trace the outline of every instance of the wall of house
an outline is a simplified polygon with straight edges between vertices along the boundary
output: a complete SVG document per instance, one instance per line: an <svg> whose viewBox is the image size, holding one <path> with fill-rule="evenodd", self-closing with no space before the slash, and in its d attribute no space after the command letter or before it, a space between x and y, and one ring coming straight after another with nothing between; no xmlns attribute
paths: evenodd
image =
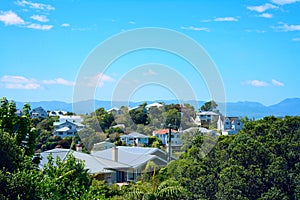
<svg viewBox="0 0 300 200"><path fill-rule="evenodd" d="M226 118L224 122L224 126L223 130L227 130L232 128L232 126L231 122L229 118Z"/></svg>

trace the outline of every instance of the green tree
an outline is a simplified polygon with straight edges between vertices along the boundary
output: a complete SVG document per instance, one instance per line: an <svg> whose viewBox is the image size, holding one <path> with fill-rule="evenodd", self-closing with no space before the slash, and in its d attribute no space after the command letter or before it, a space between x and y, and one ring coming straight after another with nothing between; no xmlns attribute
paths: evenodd
<svg viewBox="0 0 300 200"><path fill-rule="evenodd" d="M48 158L49 163L44 166L43 171L40 171L40 175L42 178L41 182L37 186L40 192L41 199L79 199L83 194L87 192L91 184L91 180L88 174L87 170L84 169L85 165L82 161L78 160L70 153L64 161L60 160L57 156L55 164L51 154Z"/></svg>
<svg viewBox="0 0 300 200"><path fill-rule="evenodd" d="M299 162L300 152L300 117L287 117L283 118L265 117L264 119L256 121L249 121L245 123L244 129L236 135L230 136L220 136L217 143L211 151L207 151L203 145L208 136L195 136L190 148L182 156L183 159L171 162L165 169L161 170L161 175L164 179L171 178L179 181L183 187L187 189L191 195L190 199L299 199L300 161ZM214 143L211 137L207 139L208 147ZM206 151L206 156L201 153Z"/></svg>
<svg viewBox="0 0 300 200"><path fill-rule="evenodd" d="M212 101L209 101L203 104L200 109L202 110L200 111L212 111L218 107L218 105L214 100L210 100Z"/></svg>
<svg viewBox="0 0 300 200"><path fill-rule="evenodd" d="M147 111L145 107L146 107L147 103L143 103L145 104L141 104L138 108L130 110L129 113L131 118L134 123L138 125L139 124L148 125L150 122L150 118L148 116Z"/></svg>
<svg viewBox="0 0 300 200"><path fill-rule="evenodd" d="M4 171L8 171L12 172L19 167L24 160L24 151L20 146L16 144L15 140L9 133L5 132L1 129L0 130L0 169Z"/></svg>
<svg viewBox="0 0 300 200"><path fill-rule="evenodd" d="M101 128L103 132L108 129L109 129L112 124L114 121L114 117L112 113L108 113L104 108L99 108L95 111L96 117Z"/></svg>
<svg viewBox="0 0 300 200"><path fill-rule="evenodd" d="M171 125L173 129L179 129L181 122L181 113L175 108L171 109L170 109L164 114L166 115L166 119L164 127L169 127L167 126Z"/></svg>
<svg viewBox="0 0 300 200"><path fill-rule="evenodd" d="M153 200L168 200L185 199L188 197L188 193L185 188L182 187L179 182L171 179L169 179L162 182L158 185L155 181L149 182L138 182L130 188L129 192L125 195L126 200L127 199L134 200L146 199Z"/></svg>

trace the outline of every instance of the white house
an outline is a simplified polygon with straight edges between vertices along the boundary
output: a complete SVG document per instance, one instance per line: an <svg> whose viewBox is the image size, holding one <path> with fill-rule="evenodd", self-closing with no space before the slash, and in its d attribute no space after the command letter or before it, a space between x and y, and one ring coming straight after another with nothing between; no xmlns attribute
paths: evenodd
<svg viewBox="0 0 300 200"><path fill-rule="evenodd" d="M210 111L206 111L202 112L196 113L196 117L194 121L197 125L209 124L214 118L215 117L219 116L218 115L217 113Z"/></svg>
<svg viewBox="0 0 300 200"><path fill-rule="evenodd" d="M152 132L152 135L157 137L157 138L161 140L163 145L167 145L168 147L168 137L169 129L161 129ZM171 129L171 146L174 147L181 147L182 145L181 138L182 132L179 132L175 130Z"/></svg>
<svg viewBox="0 0 300 200"><path fill-rule="evenodd" d="M134 145L136 146L140 144L145 145L147 146L149 143L149 137L145 135L135 132L132 132L132 133L125 135L123 135L119 138L121 138L121 141L123 141L128 145Z"/></svg>
<svg viewBox="0 0 300 200"><path fill-rule="evenodd" d="M30 113L30 117L33 118L41 118L45 119L48 115L48 114L42 107L38 107L34 109L32 109L32 111Z"/></svg>
<svg viewBox="0 0 300 200"><path fill-rule="evenodd" d="M109 113L112 113L114 115L119 115L123 113L123 112L120 108L114 107L106 111Z"/></svg>
<svg viewBox="0 0 300 200"><path fill-rule="evenodd" d="M76 122L64 121L66 122L54 122L54 135L57 136L61 136L59 137L63 138L67 136L71 136L70 137L74 136L77 132L84 128L84 125Z"/></svg>
<svg viewBox="0 0 300 200"><path fill-rule="evenodd" d="M163 104L159 103L156 102L156 103L149 104L144 107L148 110L152 108L152 107L156 107L159 108L165 106Z"/></svg>
<svg viewBox="0 0 300 200"><path fill-rule="evenodd" d="M67 121L72 122L81 123L83 120L81 116L77 116L73 115L75 116L69 115L71 116L60 116L59 119L60 122L65 122Z"/></svg>
<svg viewBox="0 0 300 200"><path fill-rule="evenodd" d="M65 115L67 112L65 111L57 110L53 110L55 111L50 111L49 114L50 117L61 116Z"/></svg>
<svg viewBox="0 0 300 200"><path fill-rule="evenodd" d="M222 117L221 119L220 115L217 123L218 127L219 128L217 129L222 131L222 135L230 135L238 133L243 127L243 122L237 117L225 117L222 121Z"/></svg>

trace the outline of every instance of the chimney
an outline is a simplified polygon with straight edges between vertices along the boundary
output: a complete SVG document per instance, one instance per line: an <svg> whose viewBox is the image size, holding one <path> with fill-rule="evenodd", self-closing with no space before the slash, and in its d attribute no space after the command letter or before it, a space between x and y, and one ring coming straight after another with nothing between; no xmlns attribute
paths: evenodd
<svg viewBox="0 0 300 200"><path fill-rule="evenodd" d="M116 147L112 147L112 160L116 162L118 162L118 148Z"/></svg>
<svg viewBox="0 0 300 200"><path fill-rule="evenodd" d="M80 144L76 144L76 151L81 152L82 152L82 144L78 143Z"/></svg>

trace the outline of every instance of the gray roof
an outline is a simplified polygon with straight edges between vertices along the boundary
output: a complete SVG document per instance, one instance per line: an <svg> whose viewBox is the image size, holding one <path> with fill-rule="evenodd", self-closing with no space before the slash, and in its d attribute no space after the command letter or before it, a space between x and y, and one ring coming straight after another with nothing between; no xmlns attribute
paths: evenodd
<svg viewBox="0 0 300 200"><path fill-rule="evenodd" d="M56 132L65 132L70 130L71 129L67 127L63 127L61 128L56 130Z"/></svg>
<svg viewBox="0 0 300 200"><path fill-rule="evenodd" d="M183 133L193 131L198 131L199 129L199 127L191 127L182 131Z"/></svg>
<svg viewBox="0 0 300 200"><path fill-rule="evenodd" d="M213 131L202 127L200 127L199 130L201 133L211 133Z"/></svg>
<svg viewBox="0 0 300 200"><path fill-rule="evenodd" d="M76 122L66 121L62 121L60 122L54 122L53 124L54 126L58 126L63 124L66 123L66 124L69 123L73 124L77 126L85 126L83 124Z"/></svg>
<svg viewBox="0 0 300 200"><path fill-rule="evenodd" d="M164 156L167 153L157 148L138 147L134 147L118 146L118 162L131 166L133 168L135 168L144 164L151 160L157 159L158 160L162 163L164 163L160 165L165 166L168 162L164 159L154 154L157 152L162 153ZM103 158L111 160L112 158L112 149L105 149L107 150L98 151L91 154L102 158Z"/></svg>
<svg viewBox="0 0 300 200"><path fill-rule="evenodd" d="M204 111L202 112L196 114L198 115L219 115L217 113L210 111Z"/></svg>
<svg viewBox="0 0 300 200"><path fill-rule="evenodd" d="M140 138L149 138L149 137L140 133L136 132L133 132L127 135L122 135L121 138L127 137Z"/></svg>
<svg viewBox="0 0 300 200"><path fill-rule="evenodd" d="M54 159L54 164L55 162L57 157L58 157L62 160L66 159L67 155L71 153L72 154L73 154L76 159L83 160L85 164L85 169L88 169L88 172L93 174L102 173L109 173L113 171L107 170L112 168L115 169L120 169L129 168L129 166L127 165L103 158L80 152L74 151L70 149L54 149L40 153L42 160L40 161L39 168L43 168L45 164L49 163L47 158L50 153Z"/></svg>

